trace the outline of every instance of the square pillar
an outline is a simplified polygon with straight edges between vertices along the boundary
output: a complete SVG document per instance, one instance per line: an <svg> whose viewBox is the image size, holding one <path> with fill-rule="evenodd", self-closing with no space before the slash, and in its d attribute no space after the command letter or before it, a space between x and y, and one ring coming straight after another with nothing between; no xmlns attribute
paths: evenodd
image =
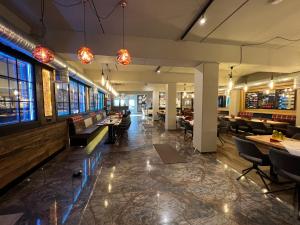
<svg viewBox="0 0 300 225"><path fill-rule="evenodd" d="M202 153L207 152L215 152L217 149L217 115L218 83L219 67L219 63L204 63L195 68L195 85L194 108L194 130L193 145L195 149Z"/></svg>
<svg viewBox="0 0 300 225"><path fill-rule="evenodd" d="M240 111L241 101L241 90L239 89L234 89L230 91L230 96L229 111L229 115L233 115L237 116Z"/></svg>
<svg viewBox="0 0 300 225"><path fill-rule="evenodd" d="M300 75L297 75L294 79L294 89L296 89L296 121L295 125L298 127L300 127Z"/></svg>
<svg viewBox="0 0 300 225"><path fill-rule="evenodd" d="M154 120L158 120L157 112L159 111L159 91L155 89L154 91L153 89L152 104L152 109L153 113L152 118Z"/></svg>
<svg viewBox="0 0 300 225"><path fill-rule="evenodd" d="M299 87L296 91L296 126L299 127L300 127L300 89Z"/></svg>
<svg viewBox="0 0 300 225"><path fill-rule="evenodd" d="M176 83L171 83L166 85L166 110L165 125L165 129L168 130L175 130L176 128Z"/></svg>

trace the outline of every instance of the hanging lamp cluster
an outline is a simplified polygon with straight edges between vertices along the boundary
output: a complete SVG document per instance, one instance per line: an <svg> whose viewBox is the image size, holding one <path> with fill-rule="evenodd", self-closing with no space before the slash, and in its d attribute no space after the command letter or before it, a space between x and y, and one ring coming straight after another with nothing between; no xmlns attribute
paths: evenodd
<svg viewBox="0 0 300 225"><path fill-rule="evenodd" d="M101 73L101 85L104 87L115 96L118 96L119 95L117 91L113 88L112 83L110 82L108 74L107 75L105 79L105 75L103 67L100 69L102 70ZM110 73L110 70L108 64L106 64L107 69Z"/></svg>
<svg viewBox="0 0 300 225"><path fill-rule="evenodd" d="M44 0L41 0L41 18L40 20L42 28L42 43L44 44L37 45L32 52L33 57L40 62L45 63L49 63L53 61L54 59L54 54L51 50L46 47L45 46L45 39L46 27L44 21L45 4Z"/></svg>
<svg viewBox="0 0 300 225"><path fill-rule="evenodd" d="M115 10L119 5L122 7L123 18L123 22L122 24L123 28L122 33L122 48L118 50L117 55L117 59L116 57L118 63L123 65L127 65L131 64L132 60L129 51L125 47L125 8L127 5L127 0L121 0L120 3L115 6L109 14L105 18L101 18L98 13L93 1L86 0L82 0L83 16L83 37L84 41L82 46L77 50L77 56L79 60L82 64L89 64L93 62L95 57L93 53L92 49L87 46L86 29L86 4L87 2L91 3L94 8L98 21L101 22L100 19L107 19ZM33 57L37 60L43 63L50 63L54 60L55 56L53 52L49 48L45 47L45 39L46 27L44 22L45 8L45 0L41 0L41 17L40 21L42 26L42 37L41 44L35 46L32 52ZM107 76L106 80L104 74L102 67L101 85L116 96L118 94L114 89L111 84ZM76 6L72 5L68 7ZM81 3L76 3L77 5ZM103 33L104 31L102 27Z"/></svg>
<svg viewBox="0 0 300 225"><path fill-rule="evenodd" d="M129 65L131 62L131 57L128 50L125 47L125 7L127 6L127 2L126 0L122 0L120 5L121 5L123 12L123 36L122 34L123 42L123 46L117 53L117 62L120 64L125 65Z"/></svg>

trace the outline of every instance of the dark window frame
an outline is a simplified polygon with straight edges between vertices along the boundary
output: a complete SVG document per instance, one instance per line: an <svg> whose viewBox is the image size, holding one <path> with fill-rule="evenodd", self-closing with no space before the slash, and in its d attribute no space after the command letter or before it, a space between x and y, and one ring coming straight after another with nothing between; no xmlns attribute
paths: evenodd
<svg viewBox="0 0 300 225"><path fill-rule="evenodd" d="M3 47L3 45L0 45L0 53L7 57L6 64L6 75L0 74L0 78L7 80L9 96L11 91L10 87L10 83L14 80L17 84L18 97L17 100L12 100L8 101L3 99L1 102L10 104L13 103L17 103L18 107L16 109L18 116L18 120L1 124L0 123L0 127L5 127L15 125L19 125L31 123L36 123L38 120L37 96L36 91L36 78L35 67L31 60L27 60L26 57L23 57L22 54L18 55L12 53L15 52L11 49ZM33 115L34 119L30 120L22 120L21 114L23 109L23 112L25 107L21 108L21 103L33 104ZM20 78L19 66L19 62L24 63L30 66L31 71L31 81L24 79ZM28 93L30 90L32 95L32 100L25 101L21 99L21 95L20 82L24 82L26 84ZM14 60L15 72L16 72L15 77L11 77L8 60L12 58ZM28 87L30 83L32 85L31 90Z"/></svg>

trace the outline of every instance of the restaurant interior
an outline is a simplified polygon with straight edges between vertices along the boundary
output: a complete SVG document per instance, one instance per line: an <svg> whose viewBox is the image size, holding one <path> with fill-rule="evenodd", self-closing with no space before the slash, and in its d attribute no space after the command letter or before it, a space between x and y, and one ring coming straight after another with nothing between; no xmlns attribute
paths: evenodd
<svg viewBox="0 0 300 225"><path fill-rule="evenodd" d="M98 225L146 225L255 224L300 225L300 32L298 28L300 0L175 0L153 1L129 0L0 0L0 225L59 225L63 224Z"/></svg>

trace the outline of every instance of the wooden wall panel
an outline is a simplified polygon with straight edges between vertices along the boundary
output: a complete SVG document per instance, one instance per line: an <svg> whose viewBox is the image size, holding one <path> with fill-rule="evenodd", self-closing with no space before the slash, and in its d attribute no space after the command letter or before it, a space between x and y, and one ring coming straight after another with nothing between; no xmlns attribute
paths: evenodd
<svg viewBox="0 0 300 225"><path fill-rule="evenodd" d="M0 189L28 171L61 149L65 148L68 144L68 130L66 121L63 122L47 125L38 128L27 130L23 132L3 137L0 137Z"/></svg>

